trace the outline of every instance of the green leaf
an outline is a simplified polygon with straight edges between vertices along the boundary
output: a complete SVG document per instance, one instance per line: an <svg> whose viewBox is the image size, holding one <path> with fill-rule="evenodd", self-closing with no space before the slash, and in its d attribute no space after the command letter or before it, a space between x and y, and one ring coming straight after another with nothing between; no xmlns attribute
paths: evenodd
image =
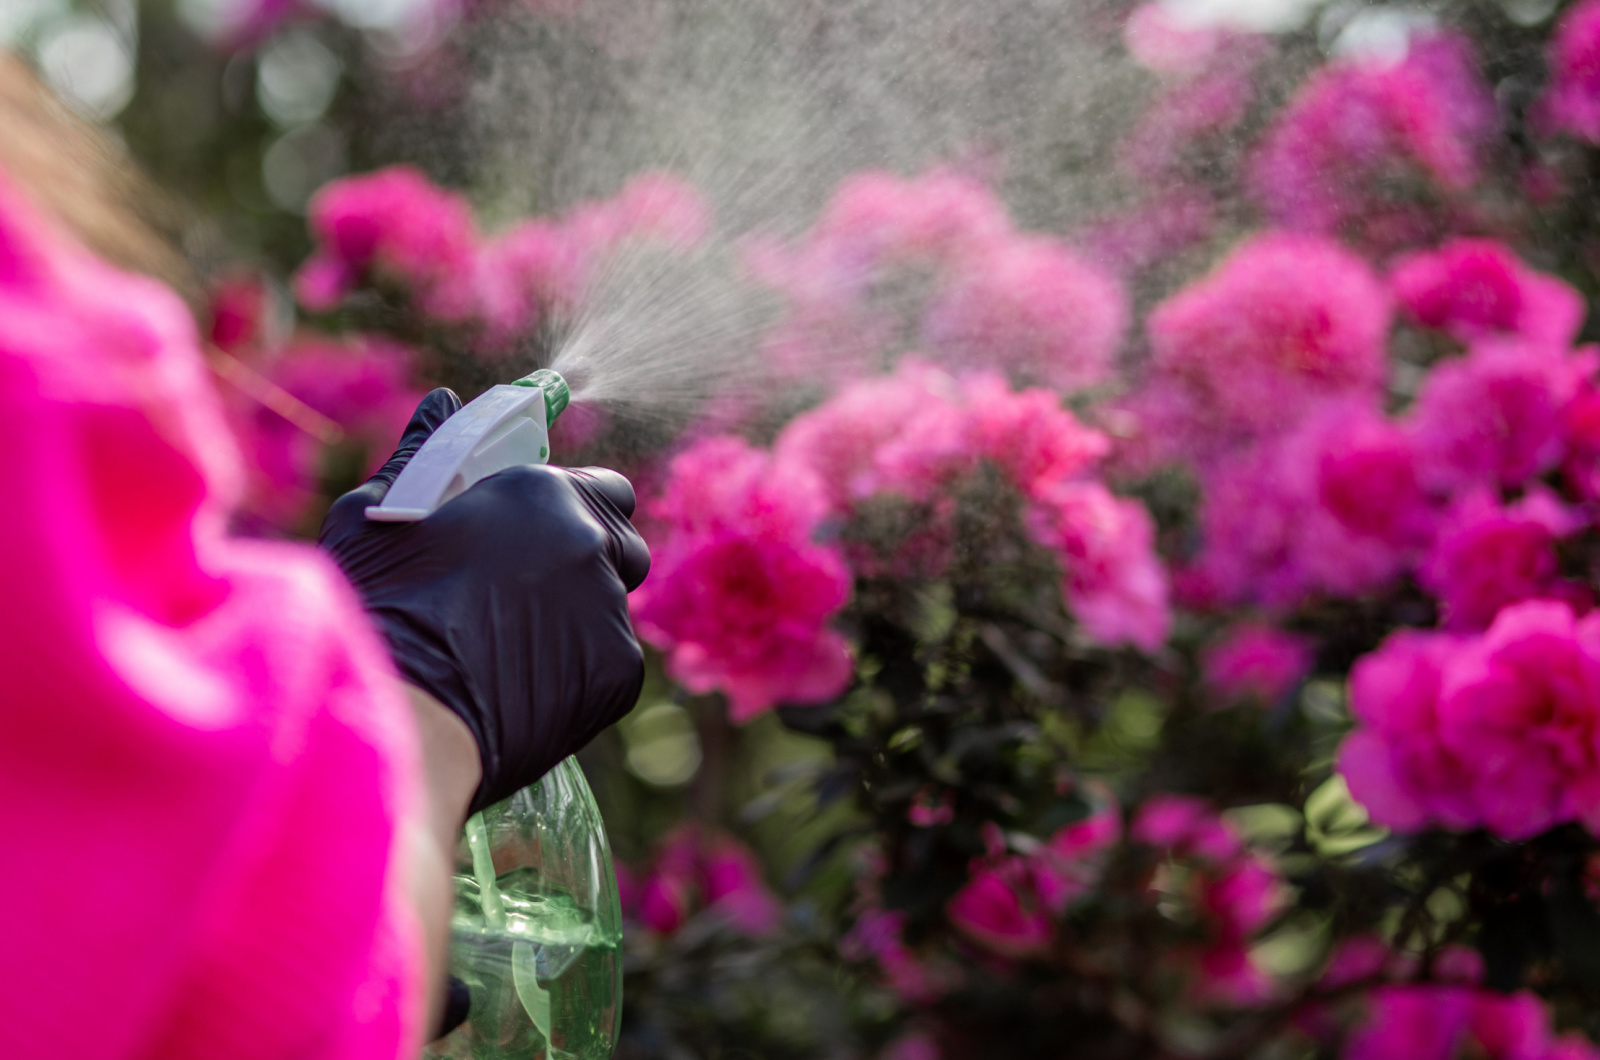
<svg viewBox="0 0 1600 1060"><path fill-rule="evenodd" d="M1378 842L1387 837L1388 830L1370 825L1367 810L1354 800L1342 775L1336 773L1308 796L1304 811L1307 839L1318 853L1327 856L1337 856L1350 853Z"/></svg>

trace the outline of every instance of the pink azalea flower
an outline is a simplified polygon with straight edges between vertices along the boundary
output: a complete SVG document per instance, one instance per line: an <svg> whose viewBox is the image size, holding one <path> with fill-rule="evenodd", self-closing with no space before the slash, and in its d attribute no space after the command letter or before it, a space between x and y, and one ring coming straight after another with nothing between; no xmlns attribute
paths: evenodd
<svg viewBox="0 0 1600 1060"><path fill-rule="evenodd" d="M1281 877L1266 860L1248 850L1235 830L1213 812L1204 799L1161 793L1148 798L1135 819L1130 834L1137 841L1160 849L1170 859L1189 861L1194 872L1185 892L1206 932L1207 941L1192 954L1190 993L1199 1001L1238 1006L1259 1005L1275 995L1277 983L1250 957L1250 939L1278 915L1289 896Z"/></svg>
<svg viewBox="0 0 1600 1060"><path fill-rule="evenodd" d="M1466 1055L1493 1060L1575 1060L1600 1055L1591 1044L1575 1036L1556 1040L1551 1031L1549 1013L1543 1001L1529 992L1503 995L1480 989L1442 984L1410 984L1380 987L1370 993L1366 1019L1349 1040L1342 1055L1345 1060L1451 1060Z"/></svg>
<svg viewBox="0 0 1600 1060"><path fill-rule="evenodd" d="M668 653L668 671L690 691L702 694L718 689L728 695L731 717L745 721L780 702L811 703L828 701L848 684L852 667L846 642L825 624L849 599L850 578L841 556L813 543L724 531L693 540L665 544L656 552L654 588L633 604L641 634Z"/></svg>
<svg viewBox="0 0 1600 1060"><path fill-rule="evenodd" d="M492 343L502 343L534 326L549 307L574 304L579 299L585 278L585 265L578 249L558 223L541 219L526 221L481 244L475 263L478 311Z"/></svg>
<svg viewBox="0 0 1600 1060"><path fill-rule="evenodd" d="M1005 865L998 868L979 865L973 869L965 886L947 903L946 912L952 924L978 944L1001 956L1017 958L1041 954L1046 950L1053 936L1053 927L1048 914L1034 903L1032 894L1018 894L1019 873L1005 871Z"/></svg>
<svg viewBox="0 0 1600 1060"><path fill-rule="evenodd" d="M1596 370L1596 351L1587 348L1575 354L1564 349L1520 341L1499 340L1479 343L1465 357L1443 360L1431 370L1409 415L1426 484L1437 490L1452 490L1475 484L1496 487L1516 487L1554 468L1562 458L1562 411Z"/></svg>
<svg viewBox="0 0 1600 1060"><path fill-rule="evenodd" d="M1420 973L1419 954L1395 950L1376 935L1359 935L1339 941L1317 983L1318 991L1334 993L1350 987L1381 982L1408 982ZM1461 945L1443 947L1432 962L1432 979L1438 983L1476 985L1482 981L1485 971L1483 959L1477 951ZM1341 1025L1332 1003L1315 1003L1301 1007L1295 1023L1318 1040L1329 1040L1341 1033Z"/></svg>
<svg viewBox="0 0 1600 1060"><path fill-rule="evenodd" d="M1455 239L1435 251L1417 252L1400 258L1391 271L1390 282L1400 304L1421 325L1446 332L1465 344L1505 334L1562 346L1574 340L1587 312L1581 294L1564 282L1525 266L1505 245L1490 239Z"/></svg>
<svg viewBox="0 0 1600 1060"><path fill-rule="evenodd" d="M614 197L581 203L559 219L534 219L523 222L480 245L473 278L476 313L491 344L502 344L532 328L552 308L570 309L580 303L604 261L630 243L653 243L678 252L698 246L707 236L711 224L708 204L691 185L665 172L647 172L632 177Z"/></svg>
<svg viewBox="0 0 1600 1060"><path fill-rule="evenodd" d="M724 691L734 720L744 721L780 702L822 702L839 693L848 683L853 668L846 643L827 623L849 598L851 576L838 550L815 543L816 525L824 510L820 485L808 469L752 450L736 439L721 437L700 442L674 460L661 496L646 508L661 530L653 536L653 575L632 598L633 614L641 635L666 653L669 673L692 692Z"/></svg>
<svg viewBox="0 0 1600 1060"><path fill-rule="evenodd" d="M1562 1036L1551 1044L1540 1060L1600 1060L1600 1049L1580 1034Z"/></svg>
<svg viewBox="0 0 1600 1060"><path fill-rule="evenodd" d="M958 984L960 977L958 969L937 961L923 961L903 943L904 913L868 907L861 912L840 943L841 954L850 960L872 960L878 965L888 986L903 1000L911 1004L925 1004L938 1000Z"/></svg>
<svg viewBox="0 0 1600 1060"><path fill-rule="evenodd" d="M1481 629L1489 625L1502 606L1532 597L1559 596L1570 598L1579 587L1559 582L1554 542L1582 528L1584 520L1563 506L1551 492L1536 487L1514 505L1503 508L1482 492L1474 492L1459 502L1442 527L1429 555L1418 573L1422 584L1439 597L1446 626L1459 629Z"/></svg>
<svg viewBox="0 0 1600 1060"><path fill-rule="evenodd" d="M861 266L875 265L885 257L920 257L937 261L949 261L1010 232L1011 224L1004 208L985 185L947 169L937 169L908 181L884 172L868 171L854 174L841 183L817 224L812 238L817 248L827 248L833 256L853 259Z"/></svg>
<svg viewBox="0 0 1600 1060"><path fill-rule="evenodd" d="M1154 550L1154 524L1148 512L1140 502L1116 497L1099 482L1081 481L1056 484L1032 502L1028 523L1035 540L1058 554L1063 570L1063 593L1073 614L1093 640L1105 645L1130 644L1153 653L1165 642L1171 620L1166 572Z"/></svg>
<svg viewBox="0 0 1600 1060"><path fill-rule="evenodd" d="M1091 469L1109 451L1109 441L1104 435L1084 426L1072 413L1063 408L1058 395L1046 390L1031 389L1013 392L998 375L988 374L964 379L961 388L970 405L970 438L977 452L1001 467L1024 494L1035 498L1047 496L1054 487L1079 478Z"/></svg>
<svg viewBox="0 0 1600 1060"><path fill-rule="evenodd" d="M262 341L271 308L271 297L263 281L259 276L245 274L226 277L208 291L208 307L211 317L209 339L214 346L228 352L255 345Z"/></svg>
<svg viewBox="0 0 1600 1060"><path fill-rule="evenodd" d="M1590 143L1600 143L1600 4L1592 0L1584 0L1569 7L1560 18L1549 46L1550 86L1539 108L1538 117L1549 129L1567 133L1580 140Z"/></svg>
<svg viewBox="0 0 1600 1060"><path fill-rule="evenodd" d="M1390 313L1387 295L1368 265L1331 242L1312 237L1270 233L1247 240L1210 273L1157 306L1147 319L1155 381L1176 387L1185 399L1170 408L1179 422L1147 424L1149 430L1170 432L1172 448L1181 453L1218 436L1253 436L1293 426L1308 407L1329 397L1375 395L1384 378Z"/></svg>
<svg viewBox="0 0 1600 1060"><path fill-rule="evenodd" d="M907 180L879 172L858 173L841 184L812 230L792 246L767 236L749 240L744 247L745 264L758 280L781 292L789 312L763 345L778 374L847 378L884 369L905 352L903 339L914 335L924 354L962 367L995 366L1022 378L1074 389L1104 380L1128 320L1127 298L1117 281L1055 239L1017 232L999 199L984 185L945 169ZM890 298L885 291L914 293Z"/></svg>
<svg viewBox="0 0 1600 1060"><path fill-rule="evenodd" d="M923 331L928 348L955 365L993 365L1007 370L1009 374L1067 392L1106 381L1129 318L1128 298L1117 281L1058 242L1044 237L1017 237L993 243L963 258L925 316Z"/></svg>
<svg viewBox="0 0 1600 1060"><path fill-rule="evenodd" d="M1001 377L990 372L958 379L914 357L902 359L893 374L854 381L821 406L790 421L774 444L779 459L807 465L827 487L835 511L848 512L857 502L878 493L893 493L915 501L930 501L956 477L974 470L980 458L997 463L1026 495L1036 495L1088 471L1109 446L1104 436L1083 426L1049 390L1012 391Z"/></svg>
<svg viewBox="0 0 1600 1060"><path fill-rule="evenodd" d="M1561 420L1562 446L1565 452L1562 468L1565 484L1580 498L1587 501L1600 500L1600 388L1586 381L1562 411Z"/></svg>
<svg viewBox="0 0 1600 1060"><path fill-rule="evenodd" d="M902 360L893 374L854 381L816 409L791 419L775 442L774 450L781 462L809 467L828 494L833 510L844 512L873 493L893 492L914 500L926 500L950 475L971 466L971 447L958 384L952 376L914 357ZM907 444L908 434L920 444Z"/></svg>
<svg viewBox="0 0 1600 1060"><path fill-rule="evenodd" d="M748 935L757 936L769 934L777 928L782 918L782 906L766 887L760 865L748 849L724 836L705 843L701 861L704 897L708 907L725 915L737 929Z"/></svg>
<svg viewBox="0 0 1600 1060"><path fill-rule="evenodd" d="M1542 1057L1552 1043L1548 1013L1542 1001L1531 993L1500 995L1484 992L1475 996L1469 1021L1470 1032L1487 1056L1501 1058Z"/></svg>
<svg viewBox="0 0 1600 1060"><path fill-rule="evenodd" d="M1365 980L1386 976L1400 955L1376 935L1360 935L1341 940L1336 944L1317 983L1320 989L1331 991Z"/></svg>
<svg viewBox="0 0 1600 1060"><path fill-rule="evenodd" d="M1059 916L1073 902L1089 893L1098 882L1110 851L1121 838L1121 817L1116 801L1108 789L1091 792L1095 805L1091 813L1082 820L1063 827L1053 834L1037 852L1030 863L1034 889L1048 909Z"/></svg>
<svg viewBox="0 0 1600 1060"><path fill-rule="evenodd" d="M1242 841L1233 829L1216 816L1206 801L1198 797L1159 792L1146 800L1135 819L1129 833L1135 841L1160 848L1182 857L1196 857L1214 864L1223 864L1241 855L1244 849Z"/></svg>
<svg viewBox="0 0 1600 1060"><path fill-rule="evenodd" d="M1160 793L1147 800L1136 817L1130 834L1137 842L1160 847L1176 847L1185 842L1197 826L1210 812L1206 801L1196 797Z"/></svg>
<svg viewBox="0 0 1600 1060"><path fill-rule="evenodd" d="M647 875L633 886L632 910L644 926L659 935L675 934L695 913L706 909L724 918L736 931L753 936L765 935L776 929L782 918L782 906L765 885L760 865L749 850L728 836L705 833L691 825L676 829L663 838Z"/></svg>
<svg viewBox="0 0 1600 1060"><path fill-rule="evenodd" d="M1249 1007L1261 1005L1271 1000L1276 991L1276 984L1272 977L1255 962L1245 944L1233 939L1224 939L1202 949L1195 958L1196 979L1190 991L1195 1000L1235 1007Z"/></svg>
<svg viewBox="0 0 1600 1060"><path fill-rule="evenodd" d="M1318 505L1349 533L1374 539L1403 550L1424 543L1432 537L1437 512L1422 486L1419 455L1415 443L1402 426L1368 409L1330 406L1307 430L1308 460L1314 466Z"/></svg>
<svg viewBox="0 0 1600 1060"><path fill-rule="evenodd" d="M1473 797L1484 825L1507 838L1528 838L1564 820L1578 819L1590 829L1600 824L1600 695L1600 619L1577 622L1567 604L1534 601L1505 607L1482 638L1462 646L1443 672L1438 709L1442 742L1463 761L1473 763Z"/></svg>
<svg viewBox="0 0 1600 1060"><path fill-rule="evenodd" d="M1352 673L1351 706L1361 726L1345 740L1339 762L1353 793L1378 823L1408 831L1433 823L1460 830L1482 826L1508 839L1524 839L1573 819L1592 829L1600 824L1600 630L1600 618L1576 620L1569 605L1548 601L1529 601L1504 608L1484 635L1466 638L1414 633L1395 634L1379 651L1360 660Z"/></svg>
<svg viewBox="0 0 1600 1060"><path fill-rule="evenodd" d="M641 889L637 907L640 920L650 930L661 935L670 935L676 932L688 918L692 899L689 881L680 877L657 873L647 878Z"/></svg>
<svg viewBox="0 0 1600 1060"><path fill-rule="evenodd" d="M1449 638L1403 630L1391 636L1380 650L1360 659L1351 672L1350 708L1362 725L1347 737L1339 752L1339 767L1355 799L1365 805L1376 823L1404 831L1418 830L1431 820L1462 830L1473 827L1477 816L1469 793L1470 770L1443 746L1438 733L1437 703L1443 665L1455 642Z"/></svg>
<svg viewBox="0 0 1600 1060"><path fill-rule="evenodd" d="M1478 178L1481 148L1495 129L1495 101L1477 73L1470 45L1460 36L1440 33L1412 38L1405 60L1393 64L1372 57L1330 62L1312 75L1275 121L1252 160L1250 178L1255 194L1275 223L1303 231L1327 233L1348 230L1382 247L1414 242L1435 226L1416 202L1418 189L1444 199L1468 190Z"/></svg>
<svg viewBox="0 0 1600 1060"><path fill-rule="evenodd" d="M1222 935L1242 939L1255 933L1272 921L1287 904L1288 895L1282 877L1258 856L1246 855L1235 860L1206 883L1201 899L1201 908L1211 917Z"/></svg>
<svg viewBox="0 0 1600 1060"><path fill-rule="evenodd" d="M1064 826L1051 836L1046 845L1051 857L1062 859L1081 860L1097 857L1119 841L1122 833L1121 815L1114 797L1107 788L1090 791L1095 804L1089 815L1077 822Z"/></svg>
<svg viewBox="0 0 1600 1060"><path fill-rule="evenodd" d="M1222 696L1225 702L1251 701L1264 706L1276 705L1297 686L1310 670L1314 654L1307 639L1270 626L1246 624L1233 628L1224 640L1208 648L1202 655L1202 669L1207 685Z"/></svg>
<svg viewBox="0 0 1600 1060"><path fill-rule="evenodd" d="M692 186L671 174L652 171L633 176L613 198L585 201L568 212L559 223L562 237L569 245L571 255L586 270L630 241L650 241L685 250L701 243L710 229L710 210L704 199Z"/></svg>
<svg viewBox="0 0 1600 1060"><path fill-rule="evenodd" d="M1081 477L1107 448L1104 437L1079 423L1050 391L1013 392L998 375L986 374L958 380L916 359L906 359L893 375L853 382L820 407L789 422L774 445L779 464L805 466L830 487L833 510L847 515L865 497L888 493L925 503L937 501L958 477L973 473L985 457L1001 468L1028 500L1028 530L1036 541L1055 552L1064 568L1063 593L1072 611L1092 638L1104 644L1131 644L1153 651L1165 638L1169 616L1166 575L1154 551L1154 525L1140 503L1115 497L1104 486ZM697 503L696 511L716 507Z"/></svg>
<svg viewBox="0 0 1600 1060"><path fill-rule="evenodd" d="M732 436L715 436L701 440L672 459L667 481L648 507L647 516L669 531L692 536L755 525L778 534L803 536L812 533L829 510L823 482L797 461L778 460ZM775 489L763 488L775 470L783 476L785 489L780 497Z"/></svg>
<svg viewBox="0 0 1600 1060"><path fill-rule="evenodd" d="M418 169L398 165L369 174L334 181L317 192L309 207L310 226L319 246L298 275L295 285L302 304L314 310L330 309L356 285L369 276L402 286L416 296L429 313L444 319L459 319L471 311L471 285L477 241L471 211L464 198L434 186Z"/></svg>
<svg viewBox="0 0 1600 1060"><path fill-rule="evenodd" d="M1454 1060L1467 1035L1467 1024L1472 1008L1472 991L1458 987L1424 985L1382 987L1371 992L1367 1019L1346 1044L1342 1060Z"/></svg>
<svg viewBox="0 0 1600 1060"><path fill-rule="evenodd" d="M693 185L669 173L652 170L630 178L615 198L612 206L618 217L620 238L653 240L679 247L692 247L701 244L709 233L712 221L709 204Z"/></svg>
<svg viewBox="0 0 1600 1060"><path fill-rule="evenodd" d="M488 352L502 352L515 337L533 328L550 308L571 308L581 301L601 263L629 243L648 242L683 251L704 239L710 223L708 207L693 187L666 173L647 172L631 178L613 198L581 203L560 219L531 219L491 239L479 240L468 203L462 197L432 185L419 171L402 166L337 181L320 190L311 205L311 228L320 245L295 278L301 304L316 310L333 309L353 288L368 282L396 285L411 295L419 312L438 321L476 328Z"/></svg>
<svg viewBox="0 0 1600 1060"><path fill-rule="evenodd" d="M907 812L908 821L918 827L933 827L949 824L954 818L953 794L947 791L936 795L931 785L920 790Z"/></svg>
<svg viewBox="0 0 1600 1060"><path fill-rule="evenodd" d="M1306 417L1301 427L1272 445L1265 444L1216 462L1203 471L1200 519L1203 545L1195 570L1222 600L1280 608L1292 607L1314 592L1353 597L1383 587L1415 561L1430 537L1436 514L1420 483L1420 463L1414 442L1399 427L1361 402L1330 402Z"/></svg>

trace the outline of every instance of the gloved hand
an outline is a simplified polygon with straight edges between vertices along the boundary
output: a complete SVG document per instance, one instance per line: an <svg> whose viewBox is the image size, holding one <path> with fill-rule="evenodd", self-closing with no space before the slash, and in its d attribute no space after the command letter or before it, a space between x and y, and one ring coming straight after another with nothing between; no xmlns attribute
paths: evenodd
<svg viewBox="0 0 1600 1060"><path fill-rule="evenodd" d="M636 501L630 483L615 471L529 465L508 469L479 482L419 523L385 523L366 520L364 508L380 502L401 470L435 429L462 406L458 396L440 388L422 400L394 455L372 479L334 502L318 538L355 586L389 645L402 676L459 714L478 742L484 776L470 808L473 813L533 782L633 708L643 679L643 655L630 625L626 597L649 572L649 551L629 521Z"/></svg>

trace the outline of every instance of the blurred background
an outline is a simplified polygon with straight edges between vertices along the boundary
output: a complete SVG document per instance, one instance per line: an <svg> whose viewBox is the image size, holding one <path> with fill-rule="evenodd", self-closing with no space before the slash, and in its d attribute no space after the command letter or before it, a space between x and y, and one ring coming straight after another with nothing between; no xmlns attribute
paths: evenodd
<svg viewBox="0 0 1600 1060"><path fill-rule="evenodd" d="M1557 448L1493 487L1497 505L1558 489L1574 521L1545 520L1523 589L1488 592L1478 621L1446 587L1521 561L1469 556L1454 576L1431 574L1410 528L1314 522L1338 506L1331 486L1273 492L1328 454L1377 452L1346 418L1274 448L1313 417L1276 390L1201 363L1244 363L1259 345L1309 380L1307 406L1360 389L1381 432L1413 408L1430 375L1478 338L1393 286L1397 261L1460 236L1499 239L1561 289L1547 340L1575 359L1600 264L1591 182L1600 127L1550 83L1599 97L1600 48L1562 0L1170 0L100 0L0 0L0 45L26 57L69 105L110 130L154 181L148 209L184 252L210 356L251 470L240 533L309 539L330 502L386 455L422 392L446 384L466 397L552 362L572 377L579 400L552 437L557 462L619 465L637 482L661 587L635 614L653 654L640 706L581 756L611 833L628 919L624 1058L1036 1057L1582 1058L1590 1047L1550 1031L1600 1029L1600 942L1592 838L1572 809L1523 835L1504 821L1376 812L1355 800L1334 756L1354 725L1346 678L1398 628L1482 632L1502 605L1546 596L1586 610L1598 550L1587 469L1597 453L1591 363L1526 420L1566 424ZM693 483L739 470L743 519L803 522L791 578L758 589L716 581L767 567L730 559L689 576ZM1525 1047L1437 1014L1436 1039L1368 1035L1380 986L1478 983L1533 1002ZM855 479L848 452L889 445L874 420L925 424L908 462ZM1393 514L1406 487L1372 462L1352 472L1354 508ZM777 614L845 662L836 676L801 648L739 639ZM1463 318L1494 313L1499 281L1453 278ZM1202 327L1171 307L1183 292L1225 289ZM1296 237L1229 273L1232 251L1266 231ZM1429 513L1460 502L1466 487L1425 482ZM804 450L816 473L791 479L785 454ZM1252 538L1270 520L1305 547ZM1208 564L1231 536L1251 555ZM984 455L953 472L951 448Z"/></svg>

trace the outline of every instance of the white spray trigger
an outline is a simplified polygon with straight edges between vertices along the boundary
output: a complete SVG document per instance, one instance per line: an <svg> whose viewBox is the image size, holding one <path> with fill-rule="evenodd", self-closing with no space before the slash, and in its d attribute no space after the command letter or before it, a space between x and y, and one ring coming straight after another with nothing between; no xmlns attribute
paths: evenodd
<svg viewBox="0 0 1600 1060"><path fill-rule="evenodd" d="M400 473L381 504L367 507L365 514L369 520L392 522L420 521L478 481L512 466L549 462L547 411L544 391L538 386L505 384L492 387L445 421L429 438Z"/></svg>

